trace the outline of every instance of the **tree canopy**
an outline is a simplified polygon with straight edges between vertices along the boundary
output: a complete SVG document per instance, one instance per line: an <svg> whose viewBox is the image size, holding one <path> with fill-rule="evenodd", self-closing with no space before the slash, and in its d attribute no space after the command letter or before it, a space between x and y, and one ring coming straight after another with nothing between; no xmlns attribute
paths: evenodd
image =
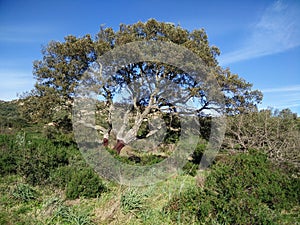
<svg viewBox="0 0 300 225"><path fill-rule="evenodd" d="M101 26L99 32L94 39L89 34L82 37L66 36L64 42L52 41L42 49L43 58L34 62L33 71L36 81L35 88L23 98L23 112L28 115L35 121L41 120L47 122L55 121L64 126L70 126L71 108L73 103L75 91L88 68L102 55L118 47L130 43L140 41L162 41L168 43L172 43L184 47L198 56L206 66L210 68L224 96L226 113L230 115L243 113L256 110L256 105L262 101L262 93L257 90L252 90L252 85L237 75L232 73L228 68L225 69L219 66L216 56L220 55L220 50L216 47L209 44L208 37L204 29L200 29L189 31L178 25L177 26L171 23L159 22L154 19L151 19L146 22L138 22L131 25L121 24L118 31L114 31L112 28ZM133 84L139 80L143 74L147 77L158 75L161 77L166 78L171 82L178 84L181 88L185 87L189 92L189 97L192 98L196 96L200 98L199 111L199 115L205 115L207 111L215 106L215 102L210 102L207 93L201 85L194 82L189 75L171 65L155 62L141 62L137 63L133 63L119 69L111 79L117 86L121 87L125 85ZM136 123L137 127L141 126L142 122L153 108L146 107L152 104L151 96L147 91L148 96L139 96L133 104L135 112L140 111L139 122ZM114 95L120 90L116 86L102 85L102 93L107 103L111 102ZM166 99L161 98L157 103L160 107L167 106L171 109L172 107ZM133 88L134 94L137 95L137 89Z"/></svg>

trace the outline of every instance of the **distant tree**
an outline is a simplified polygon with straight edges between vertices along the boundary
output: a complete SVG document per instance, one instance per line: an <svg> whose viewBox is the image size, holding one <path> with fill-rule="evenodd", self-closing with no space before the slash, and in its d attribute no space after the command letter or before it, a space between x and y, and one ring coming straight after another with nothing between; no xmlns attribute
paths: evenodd
<svg viewBox="0 0 300 225"><path fill-rule="evenodd" d="M19 128L23 127L27 125L27 123L26 119L21 116L19 111L18 102L17 100L11 101L1 101L0 99L0 128L1 132L5 132L5 130L13 128Z"/></svg>
<svg viewBox="0 0 300 225"><path fill-rule="evenodd" d="M94 41L88 34L82 38L77 38L73 36L69 36L65 38L65 42L50 42L43 50L43 59L34 63L34 74L37 81L34 90L24 98L24 112L29 114L34 119L47 121L60 120L61 124L70 124L71 107L73 103L74 91L78 85L81 78L89 66L100 56L116 47L129 43L137 41L160 41L171 42L189 49L203 60L204 64L212 69L215 78L220 86L225 98L226 112L231 115L255 110L257 105L262 99L262 95L260 91L252 91L252 85L237 75L231 73L229 69L224 69L219 66L216 58L220 53L218 48L209 44L207 35L203 29L195 30L191 32L179 26L150 19L146 23L138 22L132 25L121 24L119 30L115 31L111 28L101 27ZM206 111L215 107L215 103L208 100L207 94L200 84L194 84L188 79L189 75L184 73L180 69L160 63L139 62L131 64L119 69L111 79L119 86L131 85L136 95L139 90L141 94L144 91L135 89L132 85L137 81L145 74L149 77L157 75L161 78L167 78L172 82L184 84L189 90L189 98L198 97L201 99L199 107L199 115L205 115ZM154 112L153 98L151 99L151 93L146 96L140 95L133 103L133 110L136 114L135 121L131 136L127 133L118 137L118 143L115 147L118 151L138 134L139 128L142 124L143 119ZM101 92L105 99L107 108L112 107L112 99L119 89L111 85L103 85ZM170 110L175 110L168 100L164 101L161 98L157 103L159 108L168 106ZM128 120L127 111L123 117ZM111 110L107 110L108 115ZM70 122L62 122L66 120ZM122 125L120 129L122 132Z"/></svg>

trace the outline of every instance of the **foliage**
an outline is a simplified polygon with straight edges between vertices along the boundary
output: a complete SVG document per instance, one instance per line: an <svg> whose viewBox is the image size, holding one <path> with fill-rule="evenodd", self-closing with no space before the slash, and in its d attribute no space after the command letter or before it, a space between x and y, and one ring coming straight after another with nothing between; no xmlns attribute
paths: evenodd
<svg viewBox="0 0 300 225"><path fill-rule="evenodd" d="M51 171L60 166L67 165L69 162L67 153L69 149L63 146L56 146L50 141L46 139L33 139L29 142L26 142L23 149L20 149L20 156L19 173L23 175L28 183L35 185L39 184L43 184L48 181Z"/></svg>
<svg viewBox="0 0 300 225"><path fill-rule="evenodd" d="M4 116L8 118L13 116L18 112L17 109L17 104L16 106L15 102L9 102L1 101L0 99L0 115L1 117Z"/></svg>
<svg viewBox="0 0 300 225"><path fill-rule="evenodd" d="M197 173L199 169L200 164L202 157L207 145L205 143L201 143L199 142L196 147L196 148L192 154L191 156L191 160L187 162L187 164L183 167L183 171L188 174L192 176L195 176Z"/></svg>
<svg viewBox="0 0 300 225"><path fill-rule="evenodd" d="M88 67L90 62L94 60L93 43L90 36L88 35L81 38L77 38L73 36L66 37L64 43L52 41L42 50L43 56L43 60L37 61L34 62L33 71L36 81L35 89L23 96L22 113L28 117L33 121L56 122L64 129L70 129L72 98L78 81L83 73Z"/></svg>
<svg viewBox="0 0 300 225"><path fill-rule="evenodd" d="M166 158L165 156L150 154L138 154L138 153L130 155L131 156L123 156L116 154L116 152L115 151L111 149L107 149L114 157L116 159L124 163L132 165L138 165L143 166L156 164L162 161Z"/></svg>
<svg viewBox="0 0 300 225"><path fill-rule="evenodd" d="M51 185L52 185L61 189L66 189L67 185L71 180L73 176L73 174L76 170L76 167L71 165L67 165L65 166L61 166L52 171L49 178Z"/></svg>
<svg viewBox="0 0 300 225"><path fill-rule="evenodd" d="M88 168L84 168L80 170L77 170L73 173L70 181L68 182L66 190L66 197L70 199L74 199L76 198L83 197L92 198L100 196L101 194L105 189L105 187L100 178L98 174L95 173L92 169Z"/></svg>
<svg viewBox="0 0 300 225"><path fill-rule="evenodd" d="M52 126L46 125L43 129L43 134L46 138L50 140L54 143L60 145L70 146L74 145L74 140L73 133L67 132L63 129L58 126Z"/></svg>
<svg viewBox="0 0 300 225"><path fill-rule="evenodd" d="M66 37L64 42L52 41L42 49L43 59L34 62L34 74L36 81L34 90L22 96L22 114L35 122L56 122L59 128L66 132L71 132L71 108L73 104L74 92L87 68L95 62L96 58L117 47L136 41L158 41L171 42L186 48L197 55L212 72L212 76L216 79L225 98L226 110L228 114L235 114L247 111L252 111L262 99L261 91L252 90L252 85L241 78L236 74L232 74L229 69L221 69L216 58L220 53L218 48L210 45L206 32L202 29L190 31L170 23L159 22L151 19L144 23L140 22L130 25L121 24L117 32L110 28L101 27L94 41L89 34L79 38L71 35ZM191 74L187 74L179 68L159 62L138 62L122 67L110 78L114 85L107 83L101 85L97 94L101 95L105 100L107 108L111 107L111 102L120 88L126 85L143 82L143 76L154 77L160 75L159 80L163 78L168 80L177 88L188 92L188 98L199 98L198 109L199 115L206 115L209 109L215 109L218 103L208 98L208 94L201 82L196 81ZM120 140L126 143L135 137L145 137L147 128L138 129L142 126L142 121L150 114L154 114L156 110L168 107L174 114L178 114L182 111L176 109L170 100L160 97L155 101L153 101L154 96L150 93L137 95L138 91L133 91L137 98L133 105L135 117L135 122L130 131L123 134ZM178 127L174 130L170 122L165 142L176 143L180 131ZM107 117L108 129L104 129L103 133L110 135L111 121ZM115 149L119 152L121 147L116 144ZM126 119L125 112L122 118ZM122 129L118 129L119 134ZM155 102L155 105L150 105Z"/></svg>
<svg viewBox="0 0 300 225"><path fill-rule="evenodd" d="M80 197L85 197L89 198L99 196L105 189L101 179L94 171L87 167L83 161L77 148L73 145L66 145L61 143L57 144L47 139L41 137L35 138L24 132L20 132L15 135L0 135L0 144L1 148L0 155L0 166L2 175L15 174L19 174L23 176L26 182L32 185L42 185L49 184L66 190L67 197L72 199ZM24 189L28 186L20 186L18 190L21 192L24 191L24 194L29 193L28 189Z"/></svg>
<svg viewBox="0 0 300 225"><path fill-rule="evenodd" d="M0 144L1 148L0 153L0 162L1 174L5 175L10 174L19 173L23 175L29 183L34 184L39 184L45 181L48 177L51 170L61 165L68 164L68 150L72 149L55 145L50 141L41 137L37 138L32 137L24 131L21 131L14 135L0 135Z"/></svg>
<svg viewBox="0 0 300 225"><path fill-rule="evenodd" d="M72 201L65 200L60 190L54 189L51 186L47 185L33 187L23 182L23 179L17 175L9 175L4 177L0 177L0 224L9 224L13 225L18 224L22 225L47 224L51 225L58 224L84 224L89 225L94 223L92 219L91 206L86 206L86 204L80 205L72 203ZM73 201L77 203L81 201Z"/></svg>
<svg viewBox="0 0 300 225"><path fill-rule="evenodd" d="M240 224L278 224L284 216L281 214L282 210L288 210L295 205L299 205L299 179L289 177L288 175L277 169L275 169L273 164L269 161L265 155L256 151L252 151L249 153L238 154L224 162L221 161L214 165L206 181L204 188L193 188L172 199L165 209L172 217L176 221L180 215L180 222L185 223L190 222L191 218L196 217L200 223Z"/></svg>
<svg viewBox="0 0 300 225"><path fill-rule="evenodd" d="M0 175L4 175L13 174L17 172L18 166L18 156L19 156L18 152L15 152L14 149L14 141L12 137L13 136L5 135L0 135Z"/></svg>
<svg viewBox="0 0 300 225"><path fill-rule="evenodd" d="M109 189L96 199L87 199L83 198L69 201L65 199L66 188L72 179L78 180L88 176L80 176L79 171L93 172L81 161L74 158L69 160L69 165L60 166L51 171L48 181L43 185L33 187L25 183L23 177L7 174L0 177L0 221L4 224L105 224L113 223L118 224L269 224L295 224L299 219L298 213L300 208L299 203L299 180L278 170L273 164L268 161L266 156L258 152L223 156L209 171L204 184L201 188L195 185L195 178L188 175L181 174L155 185L137 188L131 187L124 187L108 182ZM26 193L36 189L35 199L28 197L28 201L13 197L13 193L19 193L18 196L32 196ZM19 189L24 191L18 191L17 186L28 186ZM30 140L28 135L25 140ZM21 137L18 142L22 143ZM80 178L76 178L76 173Z"/></svg>
<svg viewBox="0 0 300 225"><path fill-rule="evenodd" d="M5 128L14 128L19 129L26 126L27 125L27 121L22 117L19 111L18 102L19 101L12 101L8 102L2 101L0 99L0 130L4 129Z"/></svg>

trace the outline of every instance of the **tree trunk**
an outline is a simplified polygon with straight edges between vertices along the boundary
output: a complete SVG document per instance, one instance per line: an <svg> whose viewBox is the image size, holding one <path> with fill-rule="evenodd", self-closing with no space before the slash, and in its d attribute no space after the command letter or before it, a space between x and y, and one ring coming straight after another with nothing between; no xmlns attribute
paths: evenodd
<svg viewBox="0 0 300 225"><path fill-rule="evenodd" d="M108 138L104 138L103 141L103 146L107 147L109 143L109 142Z"/></svg>
<svg viewBox="0 0 300 225"><path fill-rule="evenodd" d="M113 149L117 151L118 154L120 154L120 152L125 145L124 141L118 139L116 144Z"/></svg>

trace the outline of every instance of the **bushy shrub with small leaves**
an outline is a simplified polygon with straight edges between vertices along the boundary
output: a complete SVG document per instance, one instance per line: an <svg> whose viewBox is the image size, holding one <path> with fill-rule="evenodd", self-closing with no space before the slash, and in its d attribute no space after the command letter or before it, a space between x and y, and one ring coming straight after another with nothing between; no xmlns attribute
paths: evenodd
<svg viewBox="0 0 300 225"><path fill-rule="evenodd" d="M267 158L265 154L255 151L251 151L248 153L238 154L231 157L225 162L221 161L212 166L211 171L206 180L203 188L192 188L178 196L173 198L165 208L166 212L170 214L174 221L185 223L190 223L192 218L197 218L199 222L206 224L218 223L219 224L279 224L282 218L281 212L289 210L294 207L299 207L300 191L300 180L292 177L275 167Z"/></svg>
<svg viewBox="0 0 300 225"><path fill-rule="evenodd" d="M92 169L88 168L80 168L80 170L76 170L72 175L71 179L68 183L66 189L66 197L70 199L76 199L74 198L84 197L91 198L100 196L103 191L105 191L105 186L100 178L98 174L95 173Z"/></svg>

